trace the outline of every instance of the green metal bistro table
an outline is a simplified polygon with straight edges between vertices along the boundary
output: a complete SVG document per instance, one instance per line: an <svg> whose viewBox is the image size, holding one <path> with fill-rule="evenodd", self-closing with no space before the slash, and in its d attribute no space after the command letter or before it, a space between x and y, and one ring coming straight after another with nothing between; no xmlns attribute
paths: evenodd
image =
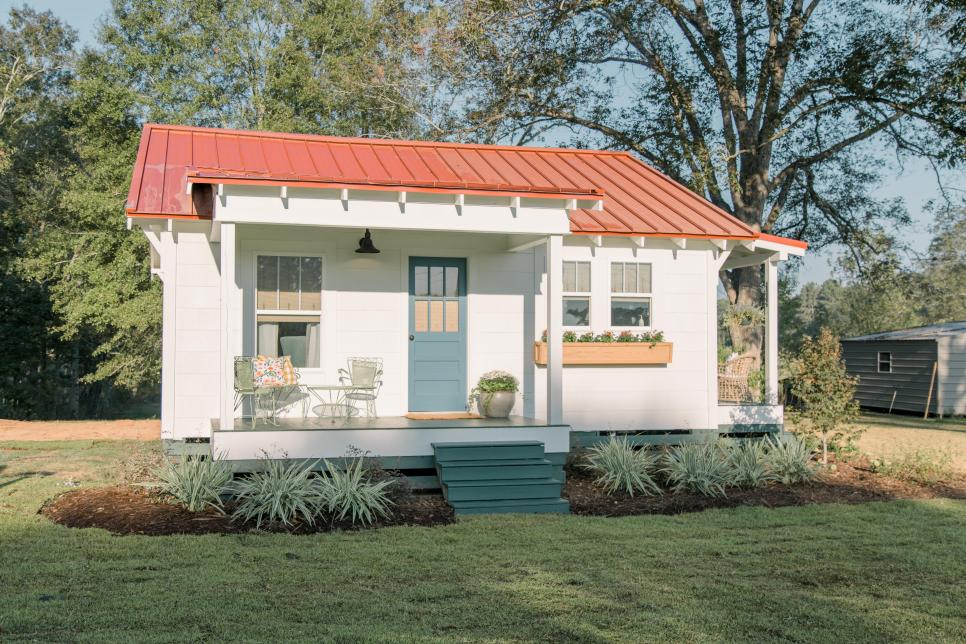
<svg viewBox="0 0 966 644"><path fill-rule="evenodd" d="M313 412L320 418L331 418L333 423L340 419L351 418L358 414L358 410L349 402L347 395L358 389L350 385L305 385L301 386L319 403L312 408Z"/></svg>

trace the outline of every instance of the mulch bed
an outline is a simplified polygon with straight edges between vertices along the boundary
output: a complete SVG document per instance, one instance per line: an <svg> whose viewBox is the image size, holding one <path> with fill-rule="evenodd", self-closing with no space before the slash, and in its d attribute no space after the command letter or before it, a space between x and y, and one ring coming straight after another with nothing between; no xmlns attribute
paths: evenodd
<svg viewBox="0 0 966 644"><path fill-rule="evenodd" d="M109 486L74 490L57 496L42 507L39 512L56 523L75 528L102 528L119 535L135 534L156 536L177 534L244 533L256 529L254 524L234 522L230 517L212 510L194 513L174 504L145 488L130 486ZM436 526L454 522L453 509L438 495L409 495L397 501L391 518L377 522L373 528L401 525ZM313 526L301 524L292 529L281 526L262 526L263 530L285 532L308 533L354 529L348 522L333 524L321 522Z"/></svg>
<svg viewBox="0 0 966 644"><path fill-rule="evenodd" d="M928 486L896 480L871 472L860 464L838 463L834 470L823 472L817 480L809 484L788 486L774 484L752 490L729 488L726 497L715 498L689 493L667 493L657 496L607 495L584 470L569 468L563 494L571 503L571 513L579 515L614 517L647 514L675 514L713 509L746 506L782 507L822 503L845 503L850 504L899 499L951 498L966 499L966 480L961 477L940 486ZM230 517L213 511L192 513L145 488L134 486L110 486L74 490L57 496L42 507L40 513L58 524L78 528L98 527L119 535L156 535L217 533L228 534L248 532L256 528L253 524L233 522ZM432 526L454 523L453 509L438 495L407 494L396 501L393 517L374 524L375 528L399 525ZM262 528L271 531L309 533L355 529L347 521L340 524L297 525L293 530L280 526Z"/></svg>
<svg viewBox="0 0 966 644"><path fill-rule="evenodd" d="M823 503L840 503L851 504L899 499L953 498L966 500L966 480L960 478L940 486L926 486L892 479L846 463L838 463L834 470L823 472L817 480L808 484L789 486L774 484L756 489L727 488L727 497L714 498L692 493L667 493L657 496L607 495L584 470L569 469L563 495L570 501L572 514L613 517L646 514L676 514L718 508L729 508L745 506L781 507Z"/></svg>

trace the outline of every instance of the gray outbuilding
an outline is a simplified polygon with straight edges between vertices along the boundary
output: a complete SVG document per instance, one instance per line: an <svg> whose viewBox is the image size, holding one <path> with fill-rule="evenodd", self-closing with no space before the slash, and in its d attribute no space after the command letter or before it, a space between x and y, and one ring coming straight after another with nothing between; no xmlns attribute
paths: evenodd
<svg viewBox="0 0 966 644"><path fill-rule="evenodd" d="M930 414L944 416L966 414L966 320L860 336L842 340L842 354L849 374L860 377L856 397L862 407L873 409L890 409L924 413L928 402Z"/></svg>

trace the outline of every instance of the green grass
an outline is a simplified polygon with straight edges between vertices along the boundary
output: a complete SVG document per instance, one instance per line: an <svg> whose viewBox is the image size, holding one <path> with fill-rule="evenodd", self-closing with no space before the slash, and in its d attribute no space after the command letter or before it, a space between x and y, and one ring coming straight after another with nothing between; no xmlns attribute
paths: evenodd
<svg viewBox="0 0 966 644"><path fill-rule="evenodd" d="M34 513L44 499L64 490L62 473L74 471L85 486L111 481L111 462L132 449L131 443L0 444L0 640L112 641L259 640L423 641L460 639L582 641L641 640L952 641L966 632L966 538L966 502L942 501L774 509L751 508L666 517L611 519L558 516L500 516L473 518L442 528L395 528L366 532L303 536L273 534L185 537L116 537L99 530L73 530L56 526Z"/></svg>
<svg viewBox="0 0 966 644"><path fill-rule="evenodd" d="M966 419L960 417L939 419L931 415L928 419L923 419L921 415L891 414L864 411L856 422L861 425L891 427L907 429L927 429L953 431L966 432Z"/></svg>

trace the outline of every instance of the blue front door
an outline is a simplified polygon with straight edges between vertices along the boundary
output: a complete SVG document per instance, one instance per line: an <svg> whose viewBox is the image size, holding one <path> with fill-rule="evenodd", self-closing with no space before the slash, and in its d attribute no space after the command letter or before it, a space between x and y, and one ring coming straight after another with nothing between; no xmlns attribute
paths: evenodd
<svg viewBox="0 0 966 644"><path fill-rule="evenodd" d="M409 407L410 411L460 411L466 407L466 259L411 257L409 271Z"/></svg>

